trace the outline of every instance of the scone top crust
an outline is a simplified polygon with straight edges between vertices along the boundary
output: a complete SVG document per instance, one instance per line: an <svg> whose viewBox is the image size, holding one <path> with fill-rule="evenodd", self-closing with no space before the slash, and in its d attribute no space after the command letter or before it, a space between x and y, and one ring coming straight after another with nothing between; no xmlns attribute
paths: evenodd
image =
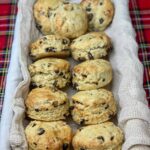
<svg viewBox="0 0 150 150"><path fill-rule="evenodd" d="M120 148L122 144L123 140L123 133L121 129L113 124L112 122L107 122L100 124L96 125L92 125L84 127L78 130L73 139L73 146L75 150L83 149L98 150L110 149L111 150L121 150Z"/></svg>
<svg viewBox="0 0 150 150"><path fill-rule="evenodd" d="M85 9L88 14L89 26L89 30L94 31L92 30L97 30L102 31L106 29L107 27L111 22L113 18L114 14L114 6L111 0L82 0L81 4L84 9Z"/></svg>
<svg viewBox="0 0 150 150"><path fill-rule="evenodd" d="M28 109L32 109L34 108L40 110L44 109L45 107L46 109L53 106L56 107L65 103L67 103L68 100L67 95L67 94L59 90L49 89L51 88L42 87L44 88L36 88L31 91L28 96L25 102L26 105ZM45 102L45 103L42 102L46 101Z"/></svg>
<svg viewBox="0 0 150 150"><path fill-rule="evenodd" d="M112 46L110 38L103 32L92 32L81 36L73 41L71 45L71 49L73 57L76 60L82 61L83 60L93 59L97 59L107 55L108 51Z"/></svg>
<svg viewBox="0 0 150 150"><path fill-rule="evenodd" d="M109 91L104 89L96 89L98 90L94 90L80 91L76 93L76 94L72 96L72 100L75 102L81 102L79 103L86 105L84 106L96 105L94 106L98 105L106 103L106 104L109 103L111 102L109 101L115 101L113 96L112 92Z"/></svg>
<svg viewBox="0 0 150 150"><path fill-rule="evenodd" d="M73 3L66 2L66 3L61 4L54 12L51 17L51 29L54 34L58 34L62 36L64 36L70 38L74 38L78 37L86 32L87 30L88 25L87 20L87 16L86 11L79 5L81 4Z"/></svg>
<svg viewBox="0 0 150 150"><path fill-rule="evenodd" d="M66 123L62 121L52 122L47 122L35 121L31 121L29 125L26 127L25 132L27 140L29 144L29 149L38 150L62 150L65 148L66 150L69 149L72 137L72 133L71 129Z"/></svg>
<svg viewBox="0 0 150 150"><path fill-rule="evenodd" d="M61 57L68 56L70 53L70 47L69 49L70 40L67 38L57 35L46 35L48 36L44 36L35 41L36 42L31 43L31 44L29 48L30 48L30 55L33 59L37 59L50 56L57 57Z"/></svg>
<svg viewBox="0 0 150 150"><path fill-rule="evenodd" d="M53 10L54 10L58 7L61 2L62 4L62 0L37 0L34 5L33 10L34 15L36 23L37 28L45 35L49 34L51 33L50 24L50 19L49 19Z"/></svg>
<svg viewBox="0 0 150 150"><path fill-rule="evenodd" d="M83 62L78 65L74 67L73 71L74 75L75 73L80 74L85 74L83 73L88 74L96 74L94 73L99 74L99 73L107 70L111 70L111 65L108 61L101 59L97 59L93 60L88 60L84 62Z"/></svg>
<svg viewBox="0 0 150 150"><path fill-rule="evenodd" d="M70 65L68 61L62 59L50 58L43 58L45 59L41 59L35 62L29 66L29 70L31 74L31 76L38 73L50 73L52 71L59 72L57 71L62 71L69 72Z"/></svg>

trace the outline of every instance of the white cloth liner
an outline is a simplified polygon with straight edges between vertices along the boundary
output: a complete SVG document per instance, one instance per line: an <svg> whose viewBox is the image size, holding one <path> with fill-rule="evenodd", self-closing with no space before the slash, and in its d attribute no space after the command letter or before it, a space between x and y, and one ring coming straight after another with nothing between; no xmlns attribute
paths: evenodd
<svg viewBox="0 0 150 150"><path fill-rule="evenodd" d="M150 112L147 106L146 98L145 93L143 87L143 68L142 64L138 61L138 47L135 41L135 33L133 29L129 15L128 6L128 0L113 0L115 5L115 14L113 22L111 26L106 31L112 40L114 49L111 53L110 57L110 61L112 65L114 72L114 77L112 86L112 90L118 103L119 108L118 117L118 125L124 130L125 136L125 141L123 145L123 150L150 150ZM16 26L15 31L15 36L13 44L12 52L11 61L7 78L6 90L5 94L4 105L2 116L0 134L0 149L5 150L10 150L10 144L14 150L27 150L27 145L24 134L24 130L22 122L24 118L24 100L28 92L28 88L30 81L29 74L27 70L27 66L30 62L28 55L28 46L30 42L37 38L39 34L35 27L34 20L32 14L32 6L35 0L30 1L26 0L20 0L18 6L18 13ZM13 108L12 105L12 99L13 101Z"/></svg>

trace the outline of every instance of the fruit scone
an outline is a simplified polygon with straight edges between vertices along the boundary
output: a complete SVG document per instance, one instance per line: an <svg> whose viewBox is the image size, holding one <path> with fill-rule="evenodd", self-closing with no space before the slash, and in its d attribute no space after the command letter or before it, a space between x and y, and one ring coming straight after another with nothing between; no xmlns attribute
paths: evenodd
<svg viewBox="0 0 150 150"><path fill-rule="evenodd" d="M42 88L36 88L31 91L28 95L26 101L25 99L26 110L27 116L31 118L36 120L51 121L63 120L64 119L69 115L69 103L67 95L65 92L58 90L44 87Z"/></svg>
<svg viewBox="0 0 150 150"><path fill-rule="evenodd" d="M97 59L93 60L88 60L77 65L73 68L72 74L73 78L72 79L73 87L78 90L87 90L98 89L107 85L111 82L112 78L112 69L111 65L108 61L101 59Z"/></svg>
<svg viewBox="0 0 150 150"><path fill-rule="evenodd" d="M50 19L49 19L51 15L51 14L59 5L60 4L64 1L62 0L36 0L36 1L33 7L33 12L35 20L36 26L37 27L39 31L41 31L44 35L51 34L50 23Z"/></svg>
<svg viewBox="0 0 150 150"><path fill-rule="evenodd" d="M116 103L113 95L110 91L103 89L99 89L97 90L81 91L72 96L72 103L71 107L70 107L73 120L77 123L81 125L97 124L100 123L104 122L110 119L115 115L117 110L116 107Z"/></svg>
<svg viewBox="0 0 150 150"><path fill-rule="evenodd" d="M34 5L33 12L34 10L34 15L37 28L45 35L52 34L56 34L70 38L75 38L83 34L87 31L88 25L87 13L86 12L81 6L80 4L74 3L70 3L69 1L61 0L37 0L37 1Z"/></svg>
<svg viewBox="0 0 150 150"><path fill-rule="evenodd" d="M73 142L72 142L74 150L121 150L122 148L123 139L124 139L123 133L121 129L113 124L112 122L106 122L104 123L95 125L91 125L84 127L83 127L79 129L78 130L73 138Z"/></svg>
<svg viewBox="0 0 150 150"><path fill-rule="evenodd" d="M66 57L70 55L70 40L67 38L57 35L46 35L48 36L44 36L38 39L32 43L31 43L29 47L30 51L29 53L31 58L34 60L35 60L46 57Z"/></svg>
<svg viewBox="0 0 150 150"><path fill-rule="evenodd" d="M91 31L103 31L109 26L113 19L115 8L114 10L114 6L111 0L82 0L81 4L82 6L86 11L88 15L88 29Z"/></svg>
<svg viewBox="0 0 150 150"><path fill-rule="evenodd" d="M36 61L30 65L29 66L29 71L31 78L31 83L32 87L50 87L63 88L67 85L69 84L71 76L70 73L70 65L68 61L62 59L52 58L43 58L45 59L41 59L37 61Z"/></svg>
<svg viewBox="0 0 150 150"><path fill-rule="evenodd" d="M63 121L49 122L35 121L31 121L28 125L25 130L26 140L27 138L28 146L29 150L69 150L70 148L72 136L72 131L69 125L68 125L64 122Z"/></svg>
<svg viewBox="0 0 150 150"><path fill-rule="evenodd" d="M71 50L72 56L75 60L82 61L93 59L98 59L103 57L107 55L112 46L110 38L103 32L92 32L81 36L76 39L72 41L71 46Z"/></svg>

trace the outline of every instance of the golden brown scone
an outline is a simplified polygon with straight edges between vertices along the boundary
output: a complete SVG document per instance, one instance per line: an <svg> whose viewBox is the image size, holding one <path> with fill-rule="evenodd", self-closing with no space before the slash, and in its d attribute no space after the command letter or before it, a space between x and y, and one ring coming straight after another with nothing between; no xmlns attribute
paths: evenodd
<svg viewBox="0 0 150 150"><path fill-rule="evenodd" d="M107 55L109 50L110 50L111 46L111 42L109 37L103 32L92 32L81 36L73 41L71 45L71 52L74 59L80 61L94 59L98 59L103 57Z"/></svg>
<svg viewBox="0 0 150 150"><path fill-rule="evenodd" d="M59 5L60 4L62 3L62 0L37 0L34 5L33 10L34 15L36 24L36 26L44 35L51 34L50 23L50 18L53 12Z"/></svg>
<svg viewBox="0 0 150 150"><path fill-rule="evenodd" d="M114 11L114 6L111 0L82 0L81 4L84 9L85 9L88 14L89 28L90 31L102 31L104 30L109 26L113 19L114 13L115 9Z"/></svg>
<svg viewBox="0 0 150 150"><path fill-rule="evenodd" d="M72 72L73 77L72 81L73 85L74 88L78 90L87 90L98 89L107 85L111 82L112 78L112 69L111 65L108 61L101 59L96 59L94 60L90 60L83 62L78 65L76 65L73 69L73 74Z"/></svg>
<svg viewBox="0 0 150 150"><path fill-rule="evenodd" d="M51 19L51 30L53 34L57 34L68 38L74 38L79 37L79 36L84 34L87 30L88 24L87 20L87 16L86 12L80 5L80 4L75 3L71 3L67 2L60 5L59 6L53 13L51 16L50 21Z"/></svg>
<svg viewBox="0 0 150 150"><path fill-rule="evenodd" d="M112 118L116 113L116 103L113 95L110 91L103 89L99 89L97 90L81 91L72 96L72 100L71 113L74 121L78 123L79 124L83 125L96 124L104 122Z"/></svg>
<svg viewBox="0 0 150 150"><path fill-rule="evenodd" d="M29 117L36 120L49 121L55 121L64 119L68 116L69 112L69 104L67 96L67 94L59 90L52 89L48 88L34 88L29 94L26 100L25 99L25 103L27 110L27 112L26 112L28 116Z"/></svg>
<svg viewBox="0 0 150 150"><path fill-rule="evenodd" d="M62 88L66 86L70 81L70 65L68 61L62 59L52 58L45 58L37 61L30 65L29 66L29 70L31 77L31 83L33 87L51 87Z"/></svg>
<svg viewBox="0 0 150 150"><path fill-rule="evenodd" d="M33 60L46 57L66 57L70 55L70 40L67 38L57 35L46 35L48 36L44 36L35 41L36 42L31 43L30 48L30 56L31 56Z"/></svg>
<svg viewBox="0 0 150 150"><path fill-rule="evenodd" d="M71 129L66 123L61 121L53 122L47 122L35 121L31 121L27 127L26 126L25 133L29 148L29 150L69 150L70 148L71 141L72 137L72 133Z"/></svg>
<svg viewBox="0 0 150 150"><path fill-rule="evenodd" d="M75 135L73 139L73 144L74 150L121 150L123 141L123 133L121 129L113 124L112 122L105 122L105 123L94 125L92 125L80 128Z"/></svg>

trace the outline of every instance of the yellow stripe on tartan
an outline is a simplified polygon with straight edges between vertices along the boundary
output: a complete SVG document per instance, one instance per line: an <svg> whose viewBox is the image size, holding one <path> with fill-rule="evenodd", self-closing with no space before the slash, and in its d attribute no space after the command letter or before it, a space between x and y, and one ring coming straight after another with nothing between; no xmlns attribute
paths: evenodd
<svg viewBox="0 0 150 150"><path fill-rule="evenodd" d="M150 66L150 60L144 60L143 63L146 68L147 66L148 73L150 76L149 71L150 70L148 70Z"/></svg>
<svg viewBox="0 0 150 150"><path fill-rule="evenodd" d="M11 16L7 15L9 16L0 16L0 21L3 20L7 20L14 19L15 15L9 15Z"/></svg>
<svg viewBox="0 0 150 150"><path fill-rule="evenodd" d="M18 0L0 0L0 4L15 4L15 6Z"/></svg>
<svg viewBox="0 0 150 150"><path fill-rule="evenodd" d="M150 18L149 18L137 17L139 18L135 18L131 19L134 21L135 20L145 21L149 21L150 19Z"/></svg>
<svg viewBox="0 0 150 150"><path fill-rule="evenodd" d="M137 10L134 10L130 11L130 14L145 15L146 15L150 14L150 10L139 10L141 11ZM133 7L135 6L133 5L132 5ZM131 1L132 3L132 0Z"/></svg>
<svg viewBox="0 0 150 150"><path fill-rule="evenodd" d="M135 25L134 27L138 30L146 29L150 29L150 25ZM137 19L137 21L138 21L138 20ZM139 21L140 21L140 20L139 19Z"/></svg>
<svg viewBox="0 0 150 150"><path fill-rule="evenodd" d="M7 35L5 36L10 36L14 34L14 31L0 31L0 36Z"/></svg>
<svg viewBox="0 0 150 150"><path fill-rule="evenodd" d="M141 43L140 45L139 43L139 48L143 49L146 48L150 48L150 43Z"/></svg>

